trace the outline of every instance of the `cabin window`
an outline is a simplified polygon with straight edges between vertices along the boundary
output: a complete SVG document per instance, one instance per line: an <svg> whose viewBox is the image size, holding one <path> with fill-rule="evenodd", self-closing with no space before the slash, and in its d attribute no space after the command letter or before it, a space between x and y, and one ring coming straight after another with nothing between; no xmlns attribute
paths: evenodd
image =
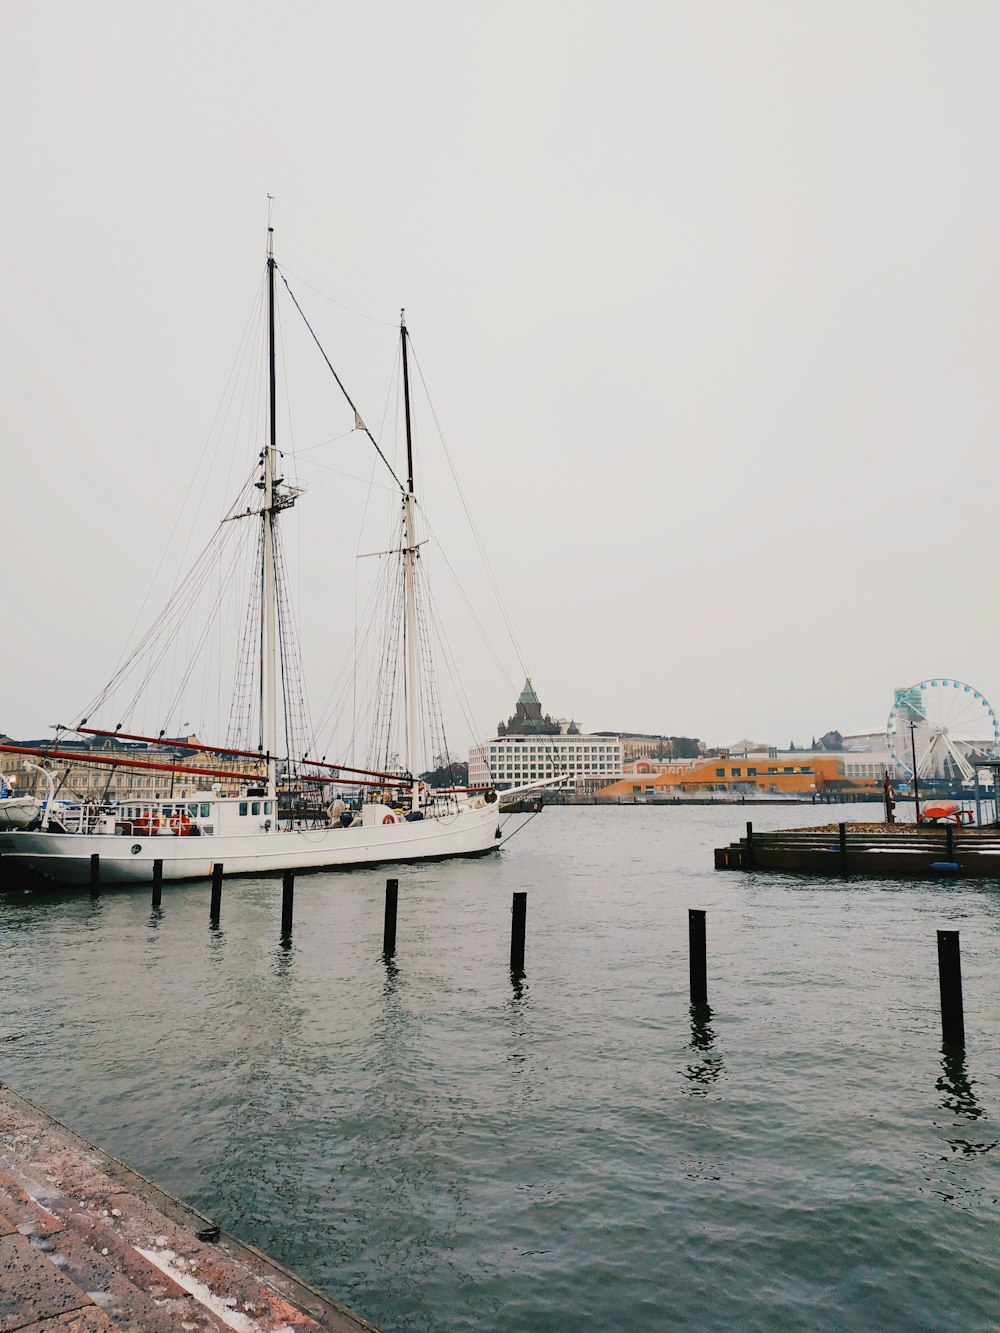
<svg viewBox="0 0 1000 1333"><path fill-rule="evenodd" d="M198 807L197 803L187 805L187 811L188 815L191 819L198 817Z"/></svg>
<svg viewBox="0 0 1000 1333"><path fill-rule="evenodd" d="M254 801L251 807L251 811L252 815L256 816L260 814L260 801Z"/></svg>
<svg viewBox="0 0 1000 1333"><path fill-rule="evenodd" d="M206 818L210 816L210 805L207 803L202 803L200 807L200 815L202 818Z"/></svg>
<svg viewBox="0 0 1000 1333"><path fill-rule="evenodd" d="M241 802L239 806L239 816L246 816L248 812L248 806L247 802Z"/></svg>
<svg viewBox="0 0 1000 1333"><path fill-rule="evenodd" d="M173 807L170 805L164 805L162 812L165 818L169 819L173 813Z"/></svg>
<svg viewBox="0 0 1000 1333"><path fill-rule="evenodd" d="M270 816L272 813L273 805L272 801L269 800L264 803L264 814Z"/></svg>

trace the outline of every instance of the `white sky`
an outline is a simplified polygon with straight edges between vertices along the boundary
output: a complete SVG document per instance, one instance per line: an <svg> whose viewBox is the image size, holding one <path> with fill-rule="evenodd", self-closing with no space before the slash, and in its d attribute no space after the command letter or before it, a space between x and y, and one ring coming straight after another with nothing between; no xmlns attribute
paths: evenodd
<svg viewBox="0 0 1000 1333"><path fill-rule="evenodd" d="M778 740L882 726L896 687L939 674L962 678L1000 703L995 586L1000 275L999 7L976 2L478 3L48 3L7 0L0 22L4 276L1 306L4 577L0 578L1 731L27 737L72 717L110 674L172 529L215 413L262 270L266 193L274 194L278 260L323 293L391 326L403 304L438 413L544 708L587 727ZM450 631L477 722L485 734L511 712L521 679L453 498L429 489L444 473L427 455L427 506L490 624L514 689L493 669L468 623ZM297 283L370 425L380 420L394 349L392 328L348 317ZM314 488L300 515L302 549L331 586L353 586L358 519L324 517L325 487L303 468ZM320 580L305 578L302 606L312 697L320 702L347 643L339 604L306 606ZM355 439L328 464L365 476L370 465ZM346 480L333 505L364 506L366 488Z"/></svg>

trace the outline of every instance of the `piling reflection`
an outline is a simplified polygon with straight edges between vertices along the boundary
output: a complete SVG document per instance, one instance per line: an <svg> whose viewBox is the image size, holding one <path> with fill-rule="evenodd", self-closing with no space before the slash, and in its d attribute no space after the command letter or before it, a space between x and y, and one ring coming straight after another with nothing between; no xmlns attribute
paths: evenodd
<svg viewBox="0 0 1000 1333"><path fill-rule="evenodd" d="M691 1036L690 1049L702 1057L693 1060L680 1071L691 1085L686 1091L691 1095L706 1095L719 1080L723 1072L722 1054L716 1051L716 1033L711 1025L712 1009L708 1004L691 1004L690 1009Z"/></svg>
<svg viewBox="0 0 1000 1333"><path fill-rule="evenodd" d="M964 1048L946 1044L942 1049L942 1073L935 1085L940 1095L943 1108L953 1114L975 1120L984 1116L985 1112L973 1091L973 1082L967 1073Z"/></svg>

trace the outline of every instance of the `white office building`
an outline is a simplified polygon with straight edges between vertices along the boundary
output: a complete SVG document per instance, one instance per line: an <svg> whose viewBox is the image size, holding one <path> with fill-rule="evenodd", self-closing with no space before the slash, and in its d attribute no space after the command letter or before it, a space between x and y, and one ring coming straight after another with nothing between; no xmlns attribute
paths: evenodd
<svg viewBox="0 0 1000 1333"><path fill-rule="evenodd" d="M506 724L500 723L497 737L474 744L469 754L469 783L473 786L492 786L504 790L531 782L566 775L572 785L579 789L613 780L621 774L623 754L622 740L607 736L581 735L575 722L561 723L542 713L537 695L528 677L517 702L514 713Z"/></svg>
<svg viewBox="0 0 1000 1333"><path fill-rule="evenodd" d="M553 778L561 774L567 774L574 786L583 785L586 778L599 778L609 782L620 776L622 769L622 743L618 739L585 735L509 735L474 744L469 751L469 783L473 786L492 785L501 790L539 779Z"/></svg>

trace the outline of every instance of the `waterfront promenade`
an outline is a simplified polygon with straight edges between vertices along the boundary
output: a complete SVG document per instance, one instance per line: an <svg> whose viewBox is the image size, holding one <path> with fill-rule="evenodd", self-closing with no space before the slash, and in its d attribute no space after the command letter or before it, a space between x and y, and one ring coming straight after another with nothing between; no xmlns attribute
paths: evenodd
<svg viewBox="0 0 1000 1333"><path fill-rule="evenodd" d="M235 1330L239 1333L374 1333L372 1326L321 1295L256 1250L225 1234L212 1222L74 1134L27 1099L0 1084L0 1330L7 1333L157 1333Z"/></svg>

